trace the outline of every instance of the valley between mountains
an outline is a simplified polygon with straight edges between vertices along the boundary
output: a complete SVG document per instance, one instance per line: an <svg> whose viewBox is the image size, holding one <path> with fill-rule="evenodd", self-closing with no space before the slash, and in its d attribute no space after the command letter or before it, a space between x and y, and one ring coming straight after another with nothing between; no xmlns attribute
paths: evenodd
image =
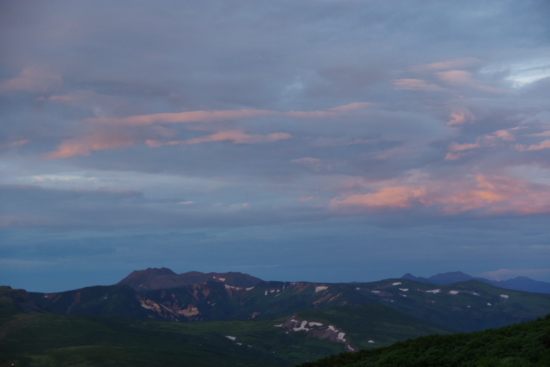
<svg viewBox="0 0 550 367"><path fill-rule="evenodd" d="M478 331L532 320L550 314L550 294L534 293L502 288L474 279L448 284L436 284L415 280L413 276L362 283L322 283L265 281L243 273L209 273L191 272L178 275L168 268L135 271L115 285L90 287L57 293L35 293L3 287L0 293L2 316L0 327L0 352L21 365L35 366L62 365L104 366L113 365L144 366L153 360L158 361L159 350L164 350L163 363L187 360L199 366L219 365L236 366L259 365L288 366L318 359L332 354L386 346L395 342L427 335ZM61 326L65 333L51 333Z"/></svg>

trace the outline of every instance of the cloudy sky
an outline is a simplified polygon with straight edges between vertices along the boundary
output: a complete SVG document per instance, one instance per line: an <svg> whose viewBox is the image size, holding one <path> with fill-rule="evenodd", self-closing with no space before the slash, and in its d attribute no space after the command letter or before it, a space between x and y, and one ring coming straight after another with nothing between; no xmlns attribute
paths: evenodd
<svg viewBox="0 0 550 367"><path fill-rule="evenodd" d="M97 284L114 284L134 269L165 266L177 271L240 271L271 280L370 281L412 273L422 277L453 270L505 279L519 274L550 282L550 3L545 0L436 1L422 0L331 0L43 1L4 0L0 9L0 283L35 291L58 291Z"/></svg>

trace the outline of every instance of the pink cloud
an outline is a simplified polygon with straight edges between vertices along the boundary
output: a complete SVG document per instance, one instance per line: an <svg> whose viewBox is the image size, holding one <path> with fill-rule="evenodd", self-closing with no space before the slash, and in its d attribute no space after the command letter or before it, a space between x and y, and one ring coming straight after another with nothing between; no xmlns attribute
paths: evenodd
<svg viewBox="0 0 550 367"><path fill-rule="evenodd" d="M463 144L453 143L449 146L449 150L453 152L458 152L473 149L478 148L481 146L480 145L476 143L472 144Z"/></svg>
<svg viewBox="0 0 550 367"><path fill-rule="evenodd" d="M534 151L538 150L549 149L550 147L550 140L545 140L540 143L531 145L519 145L521 144L516 145L516 149L520 151Z"/></svg>
<svg viewBox="0 0 550 367"><path fill-rule="evenodd" d="M144 125L182 123L201 122L208 122L251 118L272 115L279 115L304 118L319 118L339 115L366 108L370 104L366 102L358 102L325 110L309 111L295 111L285 112L266 110L255 110L251 109L233 110L197 111L193 111L174 113L163 113L131 116L118 118L114 117L110 117L92 118L86 120L91 123L130 125L137 126Z"/></svg>
<svg viewBox="0 0 550 367"><path fill-rule="evenodd" d="M360 110L364 109L370 105L370 103L366 102L357 102L349 104L332 108L329 109L329 111L332 111L340 113L346 113L351 111Z"/></svg>
<svg viewBox="0 0 550 367"><path fill-rule="evenodd" d="M325 110L307 111L291 111L283 113L286 116L302 118L321 118L335 116L349 113L353 111L361 110L365 108L370 104L366 102L359 102L350 104L336 107Z"/></svg>
<svg viewBox="0 0 550 367"><path fill-rule="evenodd" d="M481 59L471 58L464 58L460 59L457 59L421 65L413 66L410 71L419 72L429 72L441 70L461 69L481 64Z"/></svg>
<svg viewBox="0 0 550 367"><path fill-rule="evenodd" d="M444 214L454 215L473 210L480 210L486 214L504 214L508 213L525 214L550 213L550 191L548 187L533 185L526 181L500 176L489 176L478 174L474 180L468 179L457 182L438 181L404 185L377 185L374 192L363 194L353 194L332 199L330 204L333 209L345 212L352 212L406 209L416 205L439 208Z"/></svg>
<svg viewBox="0 0 550 367"><path fill-rule="evenodd" d="M472 122L475 120L475 116L468 110L467 109L463 109L461 110L453 111L450 115L451 119L447 123L448 126L452 126L461 125L467 122Z"/></svg>
<svg viewBox="0 0 550 367"><path fill-rule="evenodd" d="M244 110L229 110L207 111L194 111L175 113L162 113L146 115L139 115L120 118L93 118L86 120L89 122L107 124L138 125L149 125L159 123L178 123L201 122L207 122L248 118L277 114L273 111L261 110Z"/></svg>
<svg viewBox="0 0 550 367"><path fill-rule="evenodd" d="M433 91L444 90L444 88L432 83L426 81L421 79L394 79L393 82L394 89L401 90L414 90Z"/></svg>
<svg viewBox="0 0 550 367"><path fill-rule="evenodd" d="M460 152L463 152L473 149L480 148L480 144L476 143L468 144L463 144L453 143L448 147L449 151L445 157L445 160L454 160L458 159L464 155Z"/></svg>
<svg viewBox="0 0 550 367"><path fill-rule="evenodd" d="M451 70L447 71L437 72L436 74L439 79L449 84L458 85L464 84L467 85L473 83L471 73L467 71L461 70Z"/></svg>
<svg viewBox="0 0 550 367"><path fill-rule="evenodd" d="M46 92L52 88L62 85L62 78L58 75L49 73L46 71L39 68L30 67L24 69L19 76L0 82L0 92L14 92L18 91L39 92Z"/></svg>
<svg viewBox="0 0 550 367"><path fill-rule="evenodd" d="M528 136L537 137L550 137L550 130L545 131L540 133L533 134L529 134Z"/></svg>
<svg viewBox="0 0 550 367"><path fill-rule="evenodd" d="M476 143L464 144L453 143L449 145L448 152L444 160L455 160L461 157L465 151L482 147L493 147L498 146L499 142L505 141L510 142L516 140L515 135L510 132L520 129L518 127L506 130L498 130L492 133L488 134L478 137ZM516 145L516 149L521 150L527 150L528 147L521 145Z"/></svg>
<svg viewBox="0 0 550 367"><path fill-rule="evenodd" d="M394 186L396 187L383 187L378 192L366 194L356 194L348 196L342 199L333 199L331 202L331 206L335 207L358 206L370 208L406 208L410 207L420 198L426 194L424 187Z"/></svg>
<svg viewBox="0 0 550 367"><path fill-rule="evenodd" d="M210 135L204 137L187 140L182 142L182 144L195 144L209 142L230 141L235 144L252 144L268 142L272 142L280 140L288 139L292 137L289 133L275 133L264 135L252 135L244 133L240 131L231 130L229 131L223 131Z"/></svg>
<svg viewBox="0 0 550 367"><path fill-rule="evenodd" d="M507 93L507 91L502 89L492 87L484 85L477 81L473 78L471 73L467 71L463 70L450 70L446 71L437 72L436 75L440 80L450 85L460 86L464 86L476 89L487 92L494 93Z"/></svg>
<svg viewBox="0 0 550 367"><path fill-rule="evenodd" d="M499 130L495 132L494 131L494 136L502 140L509 141L513 141L515 140L515 136L513 134L506 130Z"/></svg>
<svg viewBox="0 0 550 367"><path fill-rule="evenodd" d="M88 156L94 151L128 147L134 145L139 141L135 137L119 133L111 133L98 133L88 136L63 141L56 151L50 153L45 156L45 159L49 160L66 158L78 155Z"/></svg>
<svg viewBox="0 0 550 367"><path fill-rule="evenodd" d="M7 143L1 144L0 145L0 149L9 148L14 148L22 146L28 144L30 140L26 139L22 139L20 140L12 141Z"/></svg>

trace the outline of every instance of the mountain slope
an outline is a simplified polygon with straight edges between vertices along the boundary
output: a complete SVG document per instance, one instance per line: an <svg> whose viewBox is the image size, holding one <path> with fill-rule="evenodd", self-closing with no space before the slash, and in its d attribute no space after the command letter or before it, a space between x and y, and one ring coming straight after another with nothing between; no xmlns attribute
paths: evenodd
<svg viewBox="0 0 550 367"><path fill-rule="evenodd" d="M422 321L381 305L350 306L313 310L277 319L190 323L183 323L152 320L58 315L49 313L25 313L17 309L15 300L0 291L0 365L33 366L161 366L176 365L205 366L289 366L348 350L386 345L395 341L434 333L448 334L449 330ZM21 295L26 291L18 290Z"/></svg>

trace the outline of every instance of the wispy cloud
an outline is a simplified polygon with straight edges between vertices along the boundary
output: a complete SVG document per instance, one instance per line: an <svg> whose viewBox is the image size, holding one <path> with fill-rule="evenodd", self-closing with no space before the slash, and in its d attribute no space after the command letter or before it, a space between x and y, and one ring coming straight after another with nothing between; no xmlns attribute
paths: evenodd
<svg viewBox="0 0 550 367"><path fill-rule="evenodd" d="M31 92L39 92L43 93L49 91L53 88L60 87L62 83L62 78L60 75L48 72L43 69L35 67L28 67L23 70L20 75L0 82L0 92L16 92L20 91Z"/></svg>
<svg viewBox="0 0 550 367"><path fill-rule="evenodd" d="M78 155L88 156L95 151L128 147L134 145L140 141L134 136L133 136L119 132L105 132L101 133L95 133L89 136L85 136L80 138L69 139L62 142L58 148L54 151L45 155L45 159L49 160L67 158Z"/></svg>
<svg viewBox="0 0 550 367"><path fill-rule="evenodd" d="M222 121L240 119L247 119L265 116L274 115L304 118L320 118L339 115L366 108L369 104L365 102L358 102L325 110L307 111L293 111L285 112L269 110L255 110L251 109L235 110L199 111L193 111L173 113L161 113L146 115L140 115L116 118L117 117L103 117L86 119L90 123L140 126L141 125L164 124Z"/></svg>
<svg viewBox="0 0 550 367"><path fill-rule="evenodd" d="M394 79L393 84L394 88L398 90L411 90L432 91L442 91L446 89L438 85L421 79Z"/></svg>

